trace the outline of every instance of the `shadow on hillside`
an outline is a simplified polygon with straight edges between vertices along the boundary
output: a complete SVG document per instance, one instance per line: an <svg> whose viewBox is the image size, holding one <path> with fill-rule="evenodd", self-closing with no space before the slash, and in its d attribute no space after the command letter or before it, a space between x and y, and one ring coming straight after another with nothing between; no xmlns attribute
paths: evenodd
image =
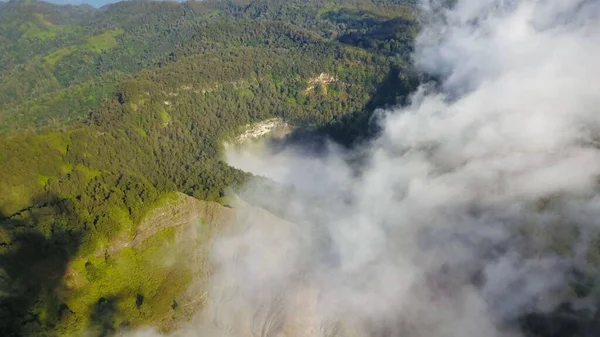
<svg viewBox="0 0 600 337"><path fill-rule="evenodd" d="M591 299L595 297L597 301L588 307L584 306L580 308L576 308L570 303L563 303L553 310L547 313L532 313L526 314L519 318L518 322L523 332L526 337L561 337L566 336L597 337L600 330L600 308L597 300L599 295L588 296L592 294L583 294L579 293L577 297ZM576 273L570 276L582 281L581 278L586 278L579 273Z"/></svg>
<svg viewBox="0 0 600 337"><path fill-rule="evenodd" d="M411 29L415 26L414 22L401 18L395 18L389 20L383 21L369 27L366 31L358 32L350 32L338 37L337 41L341 43L358 47L363 49L372 50L388 55L398 55L407 60L414 48L413 46L414 38L410 33Z"/></svg>
<svg viewBox="0 0 600 337"><path fill-rule="evenodd" d="M115 334L117 330L116 325L116 315L118 311L117 306L118 297L114 296L105 298L105 297L100 298L93 308L90 318L90 327L96 332L96 336L101 337L106 337Z"/></svg>
<svg viewBox="0 0 600 337"><path fill-rule="evenodd" d="M417 89L422 80L417 73L405 69L391 68L367 103L359 110L335 119L325 126L315 129L297 129L285 138L270 141L269 146L275 153L291 146L301 151L313 154L320 154L327 150L327 142L332 141L346 148L350 148L377 136L381 130L374 115L376 108L388 108L407 104L409 96Z"/></svg>
<svg viewBox="0 0 600 337"><path fill-rule="evenodd" d="M40 336L52 331L57 322L68 319L72 312L60 299L57 292L63 284L69 261L77 252L82 236L82 232L67 225L81 223L72 204L53 195L44 194L31 202L35 206L12 215L0 214L0 336Z"/></svg>
<svg viewBox="0 0 600 337"><path fill-rule="evenodd" d="M417 30L417 24L413 19L407 18L401 16L392 18L384 17L368 11L358 9L342 8L336 11L331 11L324 14L323 18L344 27L346 32L336 38L338 42L388 55L400 56L407 60L413 50L414 36Z"/></svg>

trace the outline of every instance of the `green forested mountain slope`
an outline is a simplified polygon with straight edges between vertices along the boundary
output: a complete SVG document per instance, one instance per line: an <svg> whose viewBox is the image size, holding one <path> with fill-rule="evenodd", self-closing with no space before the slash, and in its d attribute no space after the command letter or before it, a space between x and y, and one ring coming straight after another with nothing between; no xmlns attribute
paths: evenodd
<svg viewBox="0 0 600 337"><path fill-rule="evenodd" d="M52 4L11 2L3 12L1 35L10 41L0 51L0 120L5 131L14 127L36 127L52 121L63 121L79 120L115 90L115 84L145 68L157 68L180 58L238 46L253 46L268 49L278 48L303 49L309 44L320 44L324 50L341 41L346 44L364 47L384 54L406 56L414 27L408 20L411 16L405 5L397 5L396 18L386 9L384 17L371 2L358 6L318 2L273 2L264 3L207 2L179 4L166 2L125 2L112 5L100 11L91 11L86 7L71 7L59 16L47 8ZM374 8L372 13L364 8Z"/></svg>
<svg viewBox="0 0 600 337"><path fill-rule="evenodd" d="M226 188L242 184L248 175L221 162L221 142L249 123L277 116L299 126L315 129L363 119L376 105L400 101L412 84L407 72L411 38L416 30L408 3L403 1L237 1L172 3L168 2L121 2L98 10L85 6L57 6L35 1L12 1L0 7L0 260L2 292L11 295L0 297L0 336L34 336L74 335L88 328L104 336L122 327L153 323L166 327L156 320L182 316L173 304L189 282L185 269L156 270L147 265L150 253L173 235L170 231L154 234L145 248L109 253L107 249L118 238L134 236L146 213L169 203L175 191L206 200L221 200ZM360 127L352 132L352 138L361 135ZM321 76L328 81L314 81Z"/></svg>

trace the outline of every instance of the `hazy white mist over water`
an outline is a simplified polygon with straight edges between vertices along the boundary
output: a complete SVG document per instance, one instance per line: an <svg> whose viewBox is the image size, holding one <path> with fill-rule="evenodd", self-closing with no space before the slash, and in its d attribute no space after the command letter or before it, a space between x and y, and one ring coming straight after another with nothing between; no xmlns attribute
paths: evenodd
<svg viewBox="0 0 600 337"><path fill-rule="evenodd" d="M490 0L459 0L452 11L443 10L433 1L422 1L424 29L417 40L414 62L422 70L443 78L439 90L424 85L414 96L409 106L384 114L382 135L369 145L370 160L357 176L334 147L326 157L309 157L289 149L276 155L227 153L230 164L295 187L295 191L280 195L257 184L248 185L248 201L259 200L290 222L275 223L241 213L239 227L216 240L212 259L219 268L209 291L211 301L195 321L176 336L335 336L357 336L498 337L522 335L514 320L527 313L551 311L562 301L583 307L587 301L575 299L568 290L568 271L575 267L595 272L598 268L589 262L589 246L600 228L600 199L598 181L600 170L600 2L578 0L510 1Z"/></svg>

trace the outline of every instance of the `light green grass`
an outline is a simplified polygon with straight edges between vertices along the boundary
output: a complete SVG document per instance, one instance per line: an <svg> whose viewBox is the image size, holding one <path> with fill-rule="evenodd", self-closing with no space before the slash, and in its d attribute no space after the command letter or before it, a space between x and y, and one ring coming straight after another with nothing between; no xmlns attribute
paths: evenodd
<svg viewBox="0 0 600 337"><path fill-rule="evenodd" d="M116 298L116 310L114 319L115 327L126 320L133 326L158 323L164 318L174 314L174 310L170 304L185 292L191 279L191 272L182 264L167 264L164 256L172 254L169 247L173 245L176 229L171 227L158 233L149 238L138 248L125 247L117 255L106 260L101 257L80 258L71 264L77 275L72 278L73 289L69 292L65 301L71 310L77 314L62 323L58 330L64 335L74 335L88 328L94 307L100 298ZM136 301L138 295L143 296L143 302L140 306Z"/></svg>
<svg viewBox="0 0 600 337"><path fill-rule="evenodd" d="M41 136L41 140L48 142L51 148L58 150L62 155L66 155L68 145L70 144L70 136L72 132L62 133L57 132Z"/></svg>
<svg viewBox="0 0 600 337"><path fill-rule="evenodd" d="M117 42L116 38L124 33L123 29L117 28L115 29L109 30L101 34L89 37L84 44L65 47L57 50L49 54L44 58L47 63L54 65L58 60L79 50L88 50L97 53L110 49L116 46Z"/></svg>
<svg viewBox="0 0 600 337"><path fill-rule="evenodd" d="M38 175L38 183L42 186L46 186L48 182L51 177L49 176L42 175Z"/></svg>
<svg viewBox="0 0 600 337"><path fill-rule="evenodd" d="M67 47L65 47L57 50L48 55L43 59L49 64L53 65L59 60L63 57L68 55L72 53L77 50L77 47L71 46Z"/></svg>
<svg viewBox="0 0 600 337"><path fill-rule="evenodd" d="M109 30L101 34L89 37L86 44L81 47L92 51L98 53L104 50L110 49L116 46L117 42L116 38L124 33L123 29L118 28Z"/></svg>
<svg viewBox="0 0 600 337"><path fill-rule="evenodd" d="M19 24L18 29L23 32L23 37L31 39L37 38L43 40L53 38L56 36L57 32L56 26L50 22L46 20L42 15L38 13L34 13L34 20L30 21L26 21Z"/></svg>
<svg viewBox="0 0 600 337"><path fill-rule="evenodd" d="M28 21L30 22L25 22L20 25L19 28L23 33L23 37L31 39L37 38L43 40L54 38L56 35L56 29L49 29L41 28L34 22Z"/></svg>
<svg viewBox="0 0 600 337"><path fill-rule="evenodd" d="M55 25L45 19L42 14L38 13L33 13L34 16L42 26L46 28L51 29L55 27Z"/></svg>
<svg viewBox="0 0 600 337"><path fill-rule="evenodd" d="M232 203L232 199L226 196L225 197L221 197L217 199L217 202L222 205L231 205Z"/></svg>
<svg viewBox="0 0 600 337"><path fill-rule="evenodd" d="M161 118L163 126L167 126L169 124L170 120L170 116L165 110L161 111Z"/></svg>
<svg viewBox="0 0 600 337"><path fill-rule="evenodd" d="M81 164L77 164L74 169L79 171L83 173L87 180L90 180L102 174L102 171L98 170L91 169Z"/></svg>
<svg viewBox="0 0 600 337"><path fill-rule="evenodd" d="M66 174L71 173L73 169L73 165L70 163L65 163L61 165L61 172Z"/></svg>

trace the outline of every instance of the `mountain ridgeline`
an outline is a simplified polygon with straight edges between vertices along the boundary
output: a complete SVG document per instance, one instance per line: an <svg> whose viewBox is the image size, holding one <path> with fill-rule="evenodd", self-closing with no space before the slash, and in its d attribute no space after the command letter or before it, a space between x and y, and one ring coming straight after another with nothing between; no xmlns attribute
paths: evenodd
<svg viewBox="0 0 600 337"><path fill-rule="evenodd" d="M248 124L277 117L303 130L322 132L347 145L369 136L368 119L375 107L402 103L419 82L408 61L417 27L414 2L406 0L255 0L168 2L127 1L95 9L89 6L60 6L33 0L0 2L0 184L0 336L71 336L85 332L102 336L149 323L167 332L190 315L190 307L177 304L187 299L186 290L196 271L177 264L154 265L157 255L165 255L161 248L178 236L173 227L156 231L141 244L118 246L114 242L134 242L149 214L182 203L181 192L199 199L227 204L226 189L243 185L250 175L222 162L222 144Z"/></svg>

